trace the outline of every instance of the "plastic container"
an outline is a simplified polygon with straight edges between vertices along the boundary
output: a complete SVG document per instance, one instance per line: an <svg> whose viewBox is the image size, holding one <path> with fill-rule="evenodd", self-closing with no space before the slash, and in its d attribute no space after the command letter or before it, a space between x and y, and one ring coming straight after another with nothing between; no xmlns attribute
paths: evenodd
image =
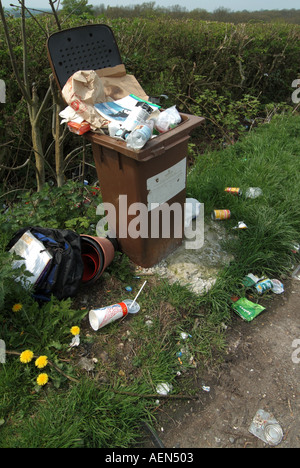
<svg viewBox="0 0 300 468"><path fill-rule="evenodd" d="M82 281L84 283L93 283L101 276L104 271L110 264L113 261L115 253L115 247L109 239L105 238L96 237L87 235L81 235L81 257L83 261L84 267Z"/></svg>
<svg viewBox="0 0 300 468"><path fill-rule="evenodd" d="M150 139L152 135L153 129L153 122L149 121L136 127L128 136L126 139L126 143L127 147L132 149L135 150L141 150Z"/></svg>

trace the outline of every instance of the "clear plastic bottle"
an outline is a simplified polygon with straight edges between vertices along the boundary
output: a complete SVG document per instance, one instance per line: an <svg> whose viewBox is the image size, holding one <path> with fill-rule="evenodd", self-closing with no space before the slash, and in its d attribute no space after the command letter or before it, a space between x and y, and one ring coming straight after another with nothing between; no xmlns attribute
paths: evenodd
<svg viewBox="0 0 300 468"><path fill-rule="evenodd" d="M138 126L130 133L129 134L126 139L126 143L128 147L134 150L138 150L142 149L147 142L151 138L154 124L152 120L150 120L146 122L145 123Z"/></svg>
<svg viewBox="0 0 300 468"><path fill-rule="evenodd" d="M115 137L120 138L125 140L130 132L131 132L139 125L143 124L149 117L153 111L150 105L145 102L141 102L139 101L123 123L120 129L116 130Z"/></svg>

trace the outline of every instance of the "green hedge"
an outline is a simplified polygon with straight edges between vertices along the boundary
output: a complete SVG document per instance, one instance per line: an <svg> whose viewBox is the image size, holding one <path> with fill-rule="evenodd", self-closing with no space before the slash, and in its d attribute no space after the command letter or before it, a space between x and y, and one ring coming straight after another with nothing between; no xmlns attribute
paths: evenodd
<svg viewBox="0 0 300 468"><path fill-rule="evenodd" d="M237 24L188 20L173 20L162 18L140 19L108 19L103 16L83 19L74 16L63 21L63 28L72 27L90 22L105 23L111 26L115 34L127 72L135 75L149 95L167 94L169 98L167 105L176 104L180 110L204 115L209 123L206 137L210 139L239 134L234 125L240 126L244 117L253 118L266 104L283 102L291 105L292 82L300 76L300 25L263 23L255 24ZM0 163L9 165L17 159L20 165L26 158L29 147L28 134L30 134L26 106L22 99L13 74L4 37L3 24L0 23L0 56L1 62L0 79L6 80L7 90L7 103L0 117L0 144L12 140L18 149L18 154L12 149L0 147ZM31 18L27 18L29 66L28 71L29 81L37 83L40 100L45 93L49 83L50 68L47 56L46 43L47 36L58 29L52 16L45 15L38 17L41 27ZM22 49L20 27L20 19L10 17L9 25L13 47L17 57L20 72L22 75ZM51 142L51 112L44 117L44 134L45 146ZM14 186L18 185L19 181L14 173L15 180ZM225 121L225 129L220 128ZM49 155L49 165L53 163ZM215 110L211 109L215 102Z"/></svg>

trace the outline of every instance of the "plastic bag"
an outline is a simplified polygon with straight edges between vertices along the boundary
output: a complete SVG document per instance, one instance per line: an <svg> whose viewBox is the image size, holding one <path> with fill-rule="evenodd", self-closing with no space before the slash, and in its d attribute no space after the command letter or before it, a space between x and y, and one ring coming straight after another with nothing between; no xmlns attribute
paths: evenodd
<svg viewBox="0 0 300 468"><path fill-rule="evenodd" d="M181 117L175 106L173 106L161 112L156 120L155 124L155 128L157 129L159 133L163 133L177 126L181 121Z"/></svg>

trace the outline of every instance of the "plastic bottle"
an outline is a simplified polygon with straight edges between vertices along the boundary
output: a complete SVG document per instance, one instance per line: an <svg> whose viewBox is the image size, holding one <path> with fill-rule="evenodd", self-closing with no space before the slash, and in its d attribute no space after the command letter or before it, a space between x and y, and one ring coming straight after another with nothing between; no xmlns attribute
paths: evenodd
<svg viewBox="0 0 300 468"><path fill-rule="evenodd" d="M153 130L153 125L154 125L152 120L149 120L143 124L138 126L127 136L126 141L128 147L134 150L139 150L144 147L147 141L151 138Z"/></svg>
<svg viewBox="0 0 300 468"><path fill-rule="evenodd" d="M115 133L115 137L118 137L122 139L126 139L129 133L133 131L137 126L143 124L149 117L153 111L150 105L145 102L138 102L134 108L123 123L121 128Z"/></svg>

